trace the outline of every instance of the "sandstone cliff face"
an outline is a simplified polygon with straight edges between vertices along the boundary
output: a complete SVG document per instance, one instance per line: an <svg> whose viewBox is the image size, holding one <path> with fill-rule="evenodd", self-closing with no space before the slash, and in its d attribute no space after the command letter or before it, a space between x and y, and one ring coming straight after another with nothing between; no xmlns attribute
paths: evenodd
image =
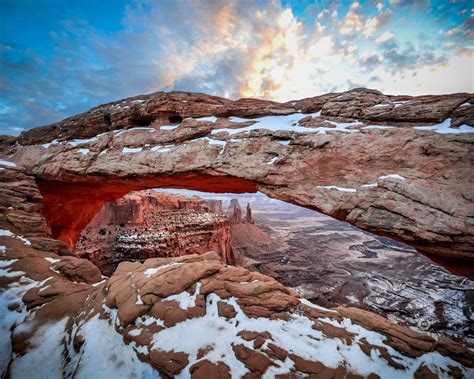
<svg viewBox="0 0 474 379"><path fill-rule="evenodd" d="M209 251L214 251L228 264L234 264L231 244L229 223L225 217L217 215L213 212L223 209L217 201L208 202L196 197L189 198L184 196L159 193L155 191L131 192L115 202L106 203L79 237L75 252L80 257L90 259L101 271L105 275L110 276L121 261L143 261L147 258L180 256L190 254L202 254Z"/></svg>

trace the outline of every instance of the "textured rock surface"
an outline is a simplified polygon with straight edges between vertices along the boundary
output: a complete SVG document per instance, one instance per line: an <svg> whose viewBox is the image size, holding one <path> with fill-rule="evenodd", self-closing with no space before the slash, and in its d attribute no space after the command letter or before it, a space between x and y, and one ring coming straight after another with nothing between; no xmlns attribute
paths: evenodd
<svg viewBox="0 0 474 379"><path fill-rule="evenodd" d="M207 202L199 198L159 193L155 191L131 192L115 202L106 203L99 212L87 226L79 237L75 252L81 257L89 259L100 268L102 273L108 276L112 275L119 263L125 260L132 261L137 260L142 261L148 258L179 256L196 253L201 254L209 251L213 251L223 258L226 263L230 264L234 263L232 252L229 222L225 216L216 214L222 211L222 204L217 201Z"/></svg>
<svg viewBox="0 0 474 379"><path fill-rule="evenodd" d="M117 199L131 190L164 186L210 191L253 192L257 189L271 196L316 210L379 234L401 240L441 259L473 259L473 209L472 156L474 100L472 94L413 97L393 97L369 90L355 90L340 94L331 94L284 104L255 100L232 101L201 94L177 93L160 93L138 97L100 106L90 111L50 126L25 132L8 152L12 160L36 177L44 198L43 214L48 218L54 235L72 246L81 231L105 201ZM314 112L311 119L330 122L332 127L298 126L297 121L307 116L298 112ZM374 123L396 126L392 128L365 128ZM231 117L267 117L252 120ZM429 130L415 128L436 124Z"/></svg>
<svg viewBox="0 0 474 379"><path fill-rule="evenodd" d="M148 377L154 374L191 376L191 372L214 372L252 377L285 375L296 377L315 375L322 377L373 377L472 376L473 349L445 338L433 337L390 322L379 315L353 308L325 309L302 302L298 295L267 276L224 264L215 253L121 263L114 275L101 283L98 270L87 261L68 256L80 233L107 200L115 200L132 190L163 186L191 188L216 192L251 192L258 189L272 196L324 212L373 231L407 241L419 249L459 260L472 258L472 134L445 134L411 127L448 118L462 130L470 131L472 95L467 94L402 100L403 114L413 114L412 119L386 120L402 126L392 129L364 129L359 123L338 124L325 134L295 132L297 120L305 115L281 116L306 106L315 108L312 118L335 117L359 117L368 123L367 107L380 104L382 94L368 91L355 91L284 104L253 100L230 101L205 95L178 93L149 95L107 105L46 128L27 132L2 152L0 164L0 246L1 366L2 376L20 378L35 375L46 377L94 377L106 361L107 377ZM233 123L227 116L252 117L278 114L270 122L285 125L286 131L250 130L252 122ZM225 127L245 127L239 135L209 134ZM147 125L147 129L136 129L118 133L115 129ZM200 120L183 118L212 115L222 118ZM396 110L400 98L386 97ZM339 97L347 96L344 107L335 106ZM71 138L89 138L105 132L90 141L72 141ZM172 128L165 124L182 122Z"/></svg>

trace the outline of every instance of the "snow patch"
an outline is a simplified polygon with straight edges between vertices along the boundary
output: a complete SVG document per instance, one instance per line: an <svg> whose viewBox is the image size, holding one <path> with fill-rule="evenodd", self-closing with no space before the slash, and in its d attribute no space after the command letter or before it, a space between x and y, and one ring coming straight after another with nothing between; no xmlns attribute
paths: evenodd
<svg viewBox="0 0 474 379"><path fill-rule="evenodd" d="M70 370L74 370L78 366L73 377L79 379L87 379L100 377L105 378L138 378L149 379L159 377L159 374L148 364L141 362L138 358L132 344L125 344L122 335L115 331L113 320L111 325L107 320L101 320L97 314L81 326L78 334L83 336L85 342L80 352L72 359Z"/></svg>
<svg viewBox="0 0 474 379"><path fill-rule="evenodd" d="M45 324L35 332L34 337L28 340L31 344L26 354L22 356L17 356L12 365L12 377L25 378L33 376L39 378L62 378L63 360L62 356L63 348L62 343L65 333L65 329L68 318L65 318L60 321L53 324Z"/></svg>
<svg viewBox="0 0 474 379"><path fill-rule="evenodd" d="M267 165L272 165L277 161L279 160L279 157L276 157L272 158L268 163L267 161Z"/></svg>
<svg viewBox="0 0 474 379"><path fill-rule="evenodd" d="M15 238L20 240L26 245L31 245L31 242L26 238L20 235L16 235L10 231L5 229L0 229L0 237L10 237Z"/></svg>
<svg viewBox="0 0 474 379"><path fill-rule="evenodd" d="M190 295L187 291L184 291L178 294L172 295L165 298L161 301L174 301L178 302L179 308L186 310L188 309L196 306L196 300L200 292L201 285L201 281L196 284L196 289L194 294Z"/></svg>
<svg viewBox="0 0 474 379"><path fill-rule="evenodd" d="M399 175L400 174L391 174L387 175L379 176L379 179L390 179L401 180L405 180L405 178L404 177Z"/></svg>
<svg viewBox="0 0 474 379"><path fill-rule="evenodd" d="M4 160L1 160L0 158L0 165L6 166L9 167L15 167L17 166L16 163Z"/></svg>
<svg viewBox="0 0 474 379"><path fill-rule="evenodd" d="M195 120L199 122L208 122L215 123L217 121L217 117L213 116L208 116L210 117L204 117L196 118Z"/></svg>
<svg viewBox="0 0 474 379"><path fill-rule="evenodd" d="M332 185L328 186L317 186L317 188L328 189L335 190L343 192L350 192L352 193L357 192L357 189L352 188L340 187Z"/></svg>
<svg viewBox="0 0 474 379"><path fill-rule="evenodd" d="M61 261L60 259L56 259L48 257L43 258L49 262L49 263L53 263L53 264Z"/></svg>
<svg viewBox="0 0 474 379"><path fill-rule="evenodd" d="M144 149L141 147L135 148L123 147L122 152L123 153L138 153L142 151Z"/></svg>
<svg viewBox="0 0 474 379"><path fill-rule="evenodd" d="M132 131L142 131L153 132L157 130L155 128L147 127L133 127L135 128L117 130L113 132L117 132L115 135L116 137L124 133Z"/></svg>
<svg viewBox="0 0 474 379"><path fill-rule="evenodd" d="M329 122L336 126L332 128L324 127L304 127L297 124L301 119L309 116L314 117L319 117L321 112L310 114L306 114L296 113L284 116L267 116L253 119L247 118L229 117L229 121L237 123L250 122L254 122L254 124L249 126L234 129L228 128L224 128L214 129L210 134L216 134L222 132L226 132L230 135L232 135L243 132L247 133L253 130L264 129L269 130L274 132L279 131L286 131L304 133L324 133L328 131L347 132L357 132L357 130L352 130L347 128L357 125L363 125L359 122L355 121L348 123L341 123L330 121Z"/></svg>
<svg viewBox="0 0 474 379"><path fill-rule="evenodd" d="M175 266L179 266L183 264L182 262L172 262L158 267L156 268L149 268L144 271L144 276L149 277L153 276L161 270L163 270L163 269Z"/></svg>
<svg viewBox="0 0 474 379"><path fill-rule="evenodd" d="M414 127L415 130L430 131L440 134L457 134L474 133L474 127L464 124L456 128L451 128L451 117L439 124L428 126L422 126Z"/></svg>
<svg viewBox="0 0 474 379"><path fill-rule="evenodd" d="M79 152L84 155L88 155L90 151L90 149L86 148L81 148L80 147Z"/></svg>
<svg viewBox="0 0 474 379"><path fill-rule="evenodd" d="M52 145L58 144L60 142L56 139L48 143L40 145L42 146L42 147L46 149L50 147Z"/></svg>
<svg viewBox="0 0 474 379"><path fill-rule="evenodd" d="M368 126L360 128L363 129L391 129L395 128L393 126L379 125L370 125Z"/></svg>
<svg viewBox="0 0 474 379"><path fill-rule="evenodd" d="M158 152L162 153L171 151L171 149L175 146L173 145L167 145L165 146L155 146L150 149L150 150L154 152Z"/></svg>
<svg viewBox="0 0 474 379"><path fill-rule="evenodd" d="M160 126L160 130L173 130L179 127L179 125L162 125L164 126Z"/></svg>
<svg viewBox="0 0 474 379"><path fill-rule="evenodd" d="M370 183L362 185L363 188L369 188L378 187L378 185L375 181L375 183Z"/></svg>
<svg viewBox="0 0 474 379"><path fill-rule="evenodd" d="M69 145L76 146L92 142L96 142L98 138L97 137L99 136L95 136L95 137L87 139L76 139L68 141L67 142Z"/></svg>

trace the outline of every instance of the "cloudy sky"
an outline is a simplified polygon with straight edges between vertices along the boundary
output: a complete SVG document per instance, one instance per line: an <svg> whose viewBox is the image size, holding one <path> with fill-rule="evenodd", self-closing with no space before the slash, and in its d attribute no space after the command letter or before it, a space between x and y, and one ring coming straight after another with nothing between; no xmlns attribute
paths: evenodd
<svg viewBox="0 0 474 379"><path fill-rule="evenodd" d="M371 0L367 1L251 0L227 1L207 0L127 0L0 0L0 134L19 134L22 130L60 120L68 116L82 112L93 106L125 97L162 90L199 91L230 98L257 97L283 101L362 86L377 89L390 94L431 94L474 91L474 9L471 1L455 0Z"/></svg>

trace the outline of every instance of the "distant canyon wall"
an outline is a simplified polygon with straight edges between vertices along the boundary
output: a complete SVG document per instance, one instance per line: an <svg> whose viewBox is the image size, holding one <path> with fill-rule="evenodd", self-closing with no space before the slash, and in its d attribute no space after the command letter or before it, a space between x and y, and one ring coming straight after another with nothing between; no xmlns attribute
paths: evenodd
<svg viewBox="0 0 474 379"><path fill-rule="evenodd" d="M227 264L234 264L231 242L231 229L229 220L223 213L221 201L215 200L206 201L197 197L189 197L161 193L151 190L130 193L115 202L106 203L85 229L79 237L75 253L80 257L89 259L96 264L104 275L112 275L120 261L142 261L149 258L158 257L173 257L194 254L202 254L212 250L220 255Z"/></svg>

